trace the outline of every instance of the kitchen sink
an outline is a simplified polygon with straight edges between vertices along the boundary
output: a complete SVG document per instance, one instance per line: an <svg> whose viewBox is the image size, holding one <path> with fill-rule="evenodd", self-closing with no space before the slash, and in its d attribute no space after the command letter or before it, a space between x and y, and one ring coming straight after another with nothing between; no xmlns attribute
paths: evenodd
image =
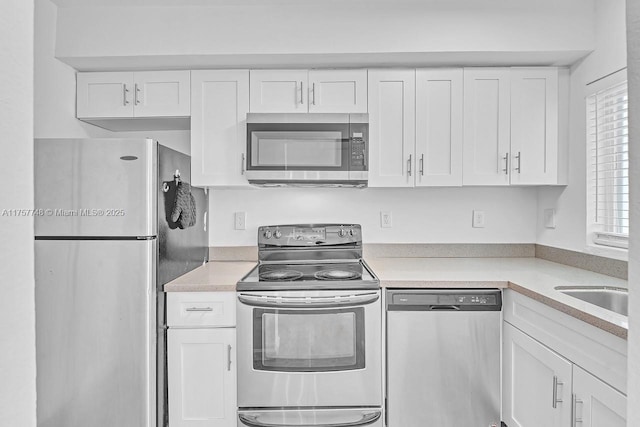
<svg viewBox="0 0 640 427"><path fill-rule="evenodd" d="M561 286L554 288L565 294L570 296L598 306L611 311L627 316L628 314L628 290L623 288L604 286Z"/></svg>

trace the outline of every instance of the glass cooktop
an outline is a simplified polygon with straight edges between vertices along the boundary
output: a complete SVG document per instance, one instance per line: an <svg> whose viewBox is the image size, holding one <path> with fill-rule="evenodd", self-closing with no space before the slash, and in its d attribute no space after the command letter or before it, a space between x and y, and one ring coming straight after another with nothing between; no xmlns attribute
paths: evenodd
<svg viewBox="0 0 640 427"><path fill-rule="evenodd" d="M301 289L310 288L317 289L321 288L344 289L379 288L378 280L361 261L349 262L299 263L260 263L238 283L238 290L275 289Z"/></svg>

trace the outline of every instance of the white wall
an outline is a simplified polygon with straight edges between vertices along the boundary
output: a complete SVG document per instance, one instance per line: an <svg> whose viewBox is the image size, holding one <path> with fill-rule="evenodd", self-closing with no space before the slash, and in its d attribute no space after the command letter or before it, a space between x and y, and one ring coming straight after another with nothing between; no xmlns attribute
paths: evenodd
<svg viewBox="0 0 640 427"><path fill-rule="evenodd" d="M0 340L0 423L4 426L32 427L36 425L35 315L34 311L33 218L29 216L7 216L1 214L4 209L33 209L33 73L33 2L21 0L3 0L0 4L0 88L0 151L2 155L2 171L5 181L0 188Z"/></svg>
<svg viewBox="0 0 640 427"><path fill-rule="evenodd" d="M631 207L631 235L629 265L630 303L630 324L628 340L629 347L628 352L628 426L640 426L640 3L636 0L627 0L627 9L628 64L630 119L630 135Z"/></svg>
<svg viewBox="0 0 640 427"><path fill-rule="evenodd" d="M538 220L537 243L583 252L597 252L597 250L587 246L586 189L586 136L585 97L593 92L593 87L587 88L586 84L627 66L626 64L625 0L596 0L596 50L582 61L574 65L571 70L569 148L569 167L568 186L564 188L540 188L538 200ZM543 211L547 208L554 208L556 212L556 229L544 229ZM598 251L602 255L625 259L627 254L623 251Z"/></svg>
<svg viewBox="0 0 640 427"><path fill-rule="evenodd" d="M210 192L210 246L225 246L255 245L258 226L271 224L340 222L362 224L365 243L388 243L393 242L424 243L535 243L536 209L536 188L486 188L346 189L274 189L236 190L214 190ZM484 210L486 218L486 228L471 228L473 209ZM237 210L247 212L247 230L234 230L234 214ZM380 227L380 211L392 211L393 227L384 229Z"/></svg>
<svg viewBox="0 0 640 427"><path fill-rule="evenodd" d="M68 60L79 59L75 64L82 64L88 58L107 64L126 57L139 64L146 58L156 58L151 63L170 63L177 67L179 62L167 62L173 57L182 57L194 61L205 56L230 56L228 62L252 54L259 60L269 54L281 55L364 54L386 54L391 61L394 54L419 53L463 52L467 55L481 52L485 58L495 53L587 52L593 48L593 0L511 0L507 2L500 0L424 0L366 1L362 0L309 2L299 1L267 0L248 5L244 2L214 7L85 7L60 8L56 57ZM483 57L476 54L475 60L482 61Z"/></svg>
<svg viewBox="0 0 640 427"><path fill-rule="evenodd" d="M163 144L182 152L190 153L190 135L189 131L135 132L121 132L115 133L83 122L75 118L76 97L76 71L72 68L54 57L56 41L56 34L58 7L49 0L35 0L35 85L34 132L35 138L109 138L148 137L157 139Z"/></svg>

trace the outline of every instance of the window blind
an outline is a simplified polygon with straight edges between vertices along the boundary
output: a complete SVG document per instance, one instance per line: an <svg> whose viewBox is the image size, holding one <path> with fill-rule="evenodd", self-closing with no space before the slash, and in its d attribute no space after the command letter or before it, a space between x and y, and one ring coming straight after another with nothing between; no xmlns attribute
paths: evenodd
<svg viewBox="0 0 640 427"><path fill-rule="evenodd" d="M628 106L627 83L625 82L596 93L587 98L587 134L589 149L589 186L594 238L595 243L611 246L628 247L629 221L629 183L628 128Z"/></svg>

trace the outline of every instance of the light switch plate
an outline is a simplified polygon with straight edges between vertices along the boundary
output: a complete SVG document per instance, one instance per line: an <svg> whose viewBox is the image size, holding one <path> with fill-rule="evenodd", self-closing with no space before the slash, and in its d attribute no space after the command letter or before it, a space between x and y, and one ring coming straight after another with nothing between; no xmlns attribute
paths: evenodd
<svg viewBox="0 0 640 427"><path fill-rule="evenodd" d="M235 212L234 215L234 229L239 230L246 230L246 212Z"/></svg>
<svg viewBox="0 0 640 427"><path fill-rule="evenodd" d="M484 228L485 226L485 215L484 211L476 210L473 211L472 227L475 228Z"/></svg>
<svg viewBox="0 0 640 427"><path fill-rule="evenodd" d="M548 208L550 209L544 209L544 224L546 228L554 229L556 228L555 219L555 209Z"/></svg>

